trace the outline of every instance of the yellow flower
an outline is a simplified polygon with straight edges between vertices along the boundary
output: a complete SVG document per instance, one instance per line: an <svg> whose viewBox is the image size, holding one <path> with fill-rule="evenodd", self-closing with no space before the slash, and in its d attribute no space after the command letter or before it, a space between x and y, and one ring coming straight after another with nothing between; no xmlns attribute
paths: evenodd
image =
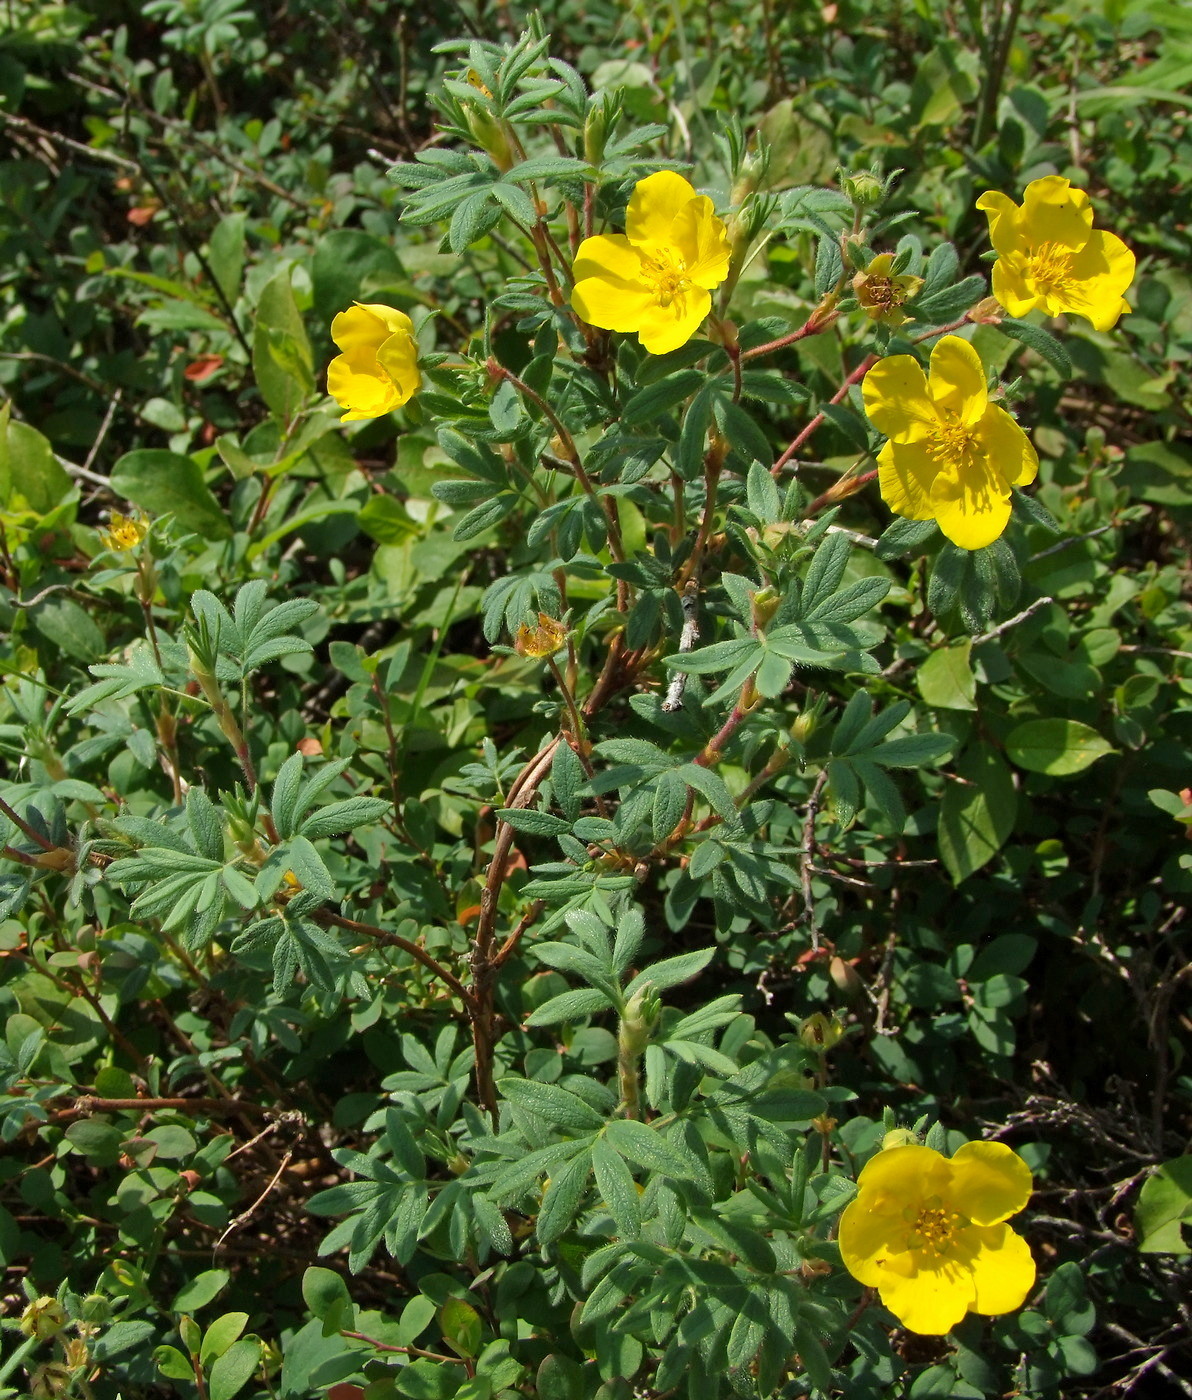
<svg viewBox="0 0 1192 1400"><path fill-rule="evenodd" d="M108 528L100 530L100 539L105 549L115 551L126 551L135 548L144 538L148 530L148 524L140 519L127 517L113 510Z"/></svg>
<svg viewBox="0 0 1192 1400"><path fill-rule="evenodd" d="M1028 184L1021 207L1000 191L988 191L978 199L976 207L988 215L991 240L999 256L992 270L992 290L998 302L1015 318L1039 307L1050 317L1067 311L1085 316L1097 330L1109 330L1130 307L1123 297L1135 274L1135 256L1121 239L1112 233L1092 229L1093 211L1087 195L1061 176L1046 176Z"/></svg>
<svg viewBox="0 0 1192 1400"><path fill-rule="evenodd" d="M711 308L710 291L724 281L729 272L730 250L724 223L715 214L711 199L698 195L688 181L676 173L663 170L638 182L628 205L625 233L585 238L576 253L572 305L583 321L604 329L637 334L641 345L651 354L663 354L676 349L692 338Z"/></svg>
<svg viewBox="0 0 1192 1400"><path fill-rule="evenodd" d="M331 326L331 336L342 352L327 368L327 391L346 411L340 420L345 422L379 417L408 402L421 386L412 322L405 313L380 304L355 304L346 311L336 315Z"/></svg>
<svg viewBox="0 0 1192 1400"><path fill-rule="evenodd" d="M845 1268L864 1285L878 1289L883 1303L911 1332L945 1335L970 1311L994 1316L1020 1308L1035 1281L1036 1268L1027 1243L1003 1222L1026 1206L1033 1182L1027 1164L1004 1143L972 1142L962 1146L950 1160L928 1147L908 1144L881 1151L867 1162L858 1179L858 1193L840 1218L839 1243Z"/></svg>
<svg viewBox="0 0 1192 1400"><path fill-rule="evenodd" d="M943 336L931 352L929 380L917 360L908 354L883 358L863 379L863 397L866 413L875 427L890 439L878 455L879 483L883 499L895 513L917 520L935 519L946 536L956 545L973 551L997 540L1009 519L1011 487L1031 483L1037 472L1038 458L1026 435L1007 411L989 402L984 369L974 348L959 336Z"/></svg>
<svg viewBox="0 0 1192 1400"><path fill-rule="evenodd" d="M870 319L895 329L909 319L902 311L904 304L918 294L925 279L910 274L892 275L891 271L894 261L894 254L886 253L875 256L863 272L858 272L851 282L860 305Z"/></svg>

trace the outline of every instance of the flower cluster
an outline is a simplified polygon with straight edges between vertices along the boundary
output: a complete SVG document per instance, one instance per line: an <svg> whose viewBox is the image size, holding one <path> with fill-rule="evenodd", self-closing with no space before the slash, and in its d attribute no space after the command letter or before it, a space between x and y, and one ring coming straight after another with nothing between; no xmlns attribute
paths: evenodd
<svg viewBox="0 0 1192 1400"><path fill-rule="evenodd" d="M991 400L981 359L967 340L948 333L931 351L929 376L911 354L884 357L866 374L861 393L870 422L889 439L878 454L879 490L893 512L915 520L935 520L947 538L962 549L977 550L998 539L1010 518L1012 489L1033 482L1039 465L1033 446L1010 414ZM662 356L690 341L711 311L711 292L729 277L733 245L711 201L676 172L660 171L637 182L628 204L624 232L583 238L575 254L571 306L581 321L599 329L635 335L646 352ZM1123 297L1134 276L1135 257L1117 236L1094 228L1089 198L1063 177L1049 175L1028 184L1021 207L1000 191L985 192L976 204L989 218L991 240L998 255L992 274L993 297L1014 318L1038 309L1051 316L1070 311L1087 317L1097 330L1109 329L1129 307ZM342 352L328 368L328 391L345 411L343 421L378 417L409 401L421 386L413 327L406 314L383 305L358 303L334 319L332 336ZM903 307L921 290L922 278L896 272L893 254L878 254L851 282L860 307L873 321L894 330L907 320Z"/></svg>

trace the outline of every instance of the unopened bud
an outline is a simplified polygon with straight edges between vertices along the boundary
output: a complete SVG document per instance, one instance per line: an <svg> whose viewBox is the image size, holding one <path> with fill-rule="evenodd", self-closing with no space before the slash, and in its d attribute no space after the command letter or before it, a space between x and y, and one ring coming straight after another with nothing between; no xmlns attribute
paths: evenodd
<svg viewBox="0 0 1192 1400"><path fill-rule="evenodd" d="M610 126L610 96L602 93L593 99L586 117L583 132L583 147L585 160L592 166L600 166L603 161L605 148Z"/></svg>
<svg viewBox="0 0 1192 1400"><path fill-rule="evenodd" d="M658 1023L661 1013L661 1000L652 983L647 983L631 996L622 1015L620 1027L619 1046L622 1056L629 1058L636 1057L644 1050Z"/></svg>
<svg viewBox="0 0 1192 1400"><path fill-rule="evenodd" d="M791 735L796 742L802 745L806 743L815 731L818 721L818 714L813 710L809 710L798 716L791 726Z"/></svg>
<svg viewBox="0 0 1192 1400"><path fill-rule="evenodd" d="M81 1315L85 1321L95 1323L103 1323L110 1319L111 1307L109 1301L104 1295L96 1293L85 1296L81 1304Z"/></svg>
<svg viewBox="0 0 1192 1400"><path fill-rule="evenodd" d="M773 587L767 587L752 593L750 598L751 620L755 631L762 631L773 618L781 602L781 595Z"/></svg>
<svg viewBox="0 0 1192 1400"><path fill-rule="evenodd" d="M891 1130L884 1135L881 1146L882 1151L905 1146L918 1144L918 1137L908 1129L901 1128Z"/></svg>
<svg viewBox="0 0 1192 1400"><path fill-rule="evenodd" d="M841 187L843 192L855 206L863 208L879 203L884 194L882 181L869 170L841 176Z"/></svg>
<svg viewBox="0 0 1192 1400"><path fill-rule="evenodd" d="M51 1296L42 1296L28 1304L22 1313L19 1322L20 1329L26 1336L42 1341L51 1339L67 1325L67 1315L63 1304Z"/></svg>

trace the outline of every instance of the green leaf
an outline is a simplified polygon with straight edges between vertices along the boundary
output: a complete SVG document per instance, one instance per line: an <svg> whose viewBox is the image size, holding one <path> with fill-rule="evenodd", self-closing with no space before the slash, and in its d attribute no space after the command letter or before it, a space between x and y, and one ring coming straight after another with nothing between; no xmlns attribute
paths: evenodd
<svg viewBox="0 0 1192 1400"><path fill-rule="evenodd" d="M995 327L1003 334L1024 344L1044 358L1065 381L1072 377L1071 361L1062 343L1042 327L1003 315Z"/></svg>
<svg viewBox="0 0 1192 1400"><path fill-rule="evenodd" d="M939 842L940 856L955 885L960 883L991 860L1013 830L1017 807L1017 796L1009 770L991 744L978 743L966 752L957 767L957 776L964 781L950 781L945 790L939 818Z"/></svg>
<svg viewBox="0 0 1192 1400"><path fill-rule="evenodd" d="M648 966L636 975L625 989L625 997L631 996L648 982L656 989L661 991L691 980L698 976L716 955L716 948L708 948L679 955Z"/></svg>
<svg viewBox="0 0 1192 1400"><path fill-rule="evenodd" d="M623 1158L603 1139L598 1139L592 1150L592 1162L597 1187L622 1236L635 1240L641 1232L642 1223L641 1200L637 1186Z"/></svg>
<svg viewBox="0 0 1192 1400"><path fill-rule="evenodd" d="M329 330L334 315L349 309L355 301L389 301L393 298L370 291L372 286L392 285L403 281L405 276L402 266L390 243L376 234L357 229L338 228L322 232L315 242L311 268L311 275L315 316Z"/></svg>
<svg viewBox="0 0 1192 1400"><path fill-rule="evenodd" d="M220 1355L211 1368L208 1384L209 1400L231 1400L250 1381L259 1364L263 1345L255 1336L235 1341L227 1351Z"/></svg>
<svg viewBox="0 0 1192 1400"><path fill-rule="evenodd" d="M604 1117L577 1095L556 1085L513 1077L506 1077L497 1082L500 1093L513 1104L536 1114L560 1129L581 1133L599 1130L604 1124Z"/></svg>
<svg viewBox="0 0 1192 1400"><path fill-rule="evenodd" d="M1192 1225L1192 1154L1162 1164L1142 1185L1136 1208L1135 1221L1140 1251L1147 1253L1166 1253L1182 1255L1192 1253L1182 1230L1184 1224Z"/></svg>
<svg viewBox="0 0 1192 1400"><path fill-rule="evenodd" d="M169 1379L194 1382L194 1369L189 1359L173 1346L163 1345L155 1348L153 1354L154 1361L162 1375Z"/></svg>
<svg viewBox="0 0 1192 1400"><path fill-rule="evenodd" d="M474 1358L479 1350L482 1332L480 1316L468 1302L456 1297L449 1297L439 1311L438 1322L444 1339L461 1357Z"/></svg>
<svg viewBox="0 0 1192 1400"><path fill-rule="evenodd" d="M1115 751L1111 745L1091 727L1077 721L1055 718L1029 721L1016 727L1006 738L1006 753L1016 765L1027 770L1055 776L1070 776L1081 772L1102 757Z"/></svg>
<svg viewBox="0 0 1192 1400"><path fill-rule="evenodd" d="M628 401L621 413L621 424L631 427L646 423L652 423L676 407L706 383L707 377L704 372L687 368L640 389Z"/></svg>
<svg viewBox="0 0 1192 1400"><path fill-rule="evenodd" d="M230 1312L222 1315L213 1322L205 1333L200 1352L200 1361L205 1368L228 1350L242 1333L248 1321L248 1314L243 1312Z"/></svg>
<svg viewBox="0 0 1192 1400"><path fill-rule="evenodd" d="M0 506L18 509L23 506L39 516L44 516L54 509L74 487L70 476L58 463L50 443L42 434L26 424L9 420L10 406L6 404L0 416Z"/></svg>
<svg viewBox="0 0 1192 1400"><path fill-rule="evenodd" d="M967 640L958 645L935 650L917 670L916 681L920 694L928 705L946 709L973 710L977 708L975 703L976 683L970 663L971 641Z"/></svg>
<svg viewBox="0 0 1192 1400"><path fill-rule="evenodd" d="M232 528L225 514L206 484L202 470L192 458L161 449L139 449L125 454L116 463L111 474L111 487L114 492L137 505L153 516L173 514L183 528L208 539L226 539L232 536Z"/></svg>
<svg viewBox="0 0 1192 1400"><path fill-rule="evenodd" d="M571 1225L586 1193L592 1169L591 1150L585 1149L551 1177L536 1223L536 1235L540 1244L545 1247L565 1232Z"/></svg>
<svg viewBox="0 0 1192 1400"><path fill-rule="evenodd" d="M571 1022L608 1009L612 1004L608 996L603 992L593 988L582 988L563 993L551 998L536 1009L527 1019L526 1025L530 1027L547 1026Z"/></svg>
<svg viewBox="0 0 1192 1400"><path fill-rule="evenodd" d="M421 527L411 517L397 498L389 495L372 495L360 511L357 520L360 527L370 538L380 544L389 545L400 544L417 535Z"/></svg>
<svg viewBox="0 0 1192 1400"><path fill-rule="evenodd" d="M229 303L234 303L238 294L245 260L245 226L247 215L241 211L223 216L212 232L208 247L207 259L218 285ZM336 235L330 233L316 245L315 261L323 243Z"/></svg>
<svg viewBox="0 0 1192 1400"><path fill-rule="evenodd" d="M253 339L253 370L257 385L268 408L287 428L314 390L313 357L303 322L292 291L290 268L286 267L275 275L263 288L257 307Z"/></svg>
<svg viewBox="0 0 1192 1400"><path fill-rule="evenodd" d="M496 816L516 830L523 831L542 836L554 836L571 830L572 823L548 813L529 808L505 808L497 811Z"/></svg>
<svg viewBox="0 0 1192 1400"><path fill-rule="evenodd" d="M607 1124L604 1135L608 1142L618 1152L645 1169L680 1180L702 1181L706 1174L703 1164L684 1147L662 1136L661 1131L637 1120L615 1119Z"/></svg>

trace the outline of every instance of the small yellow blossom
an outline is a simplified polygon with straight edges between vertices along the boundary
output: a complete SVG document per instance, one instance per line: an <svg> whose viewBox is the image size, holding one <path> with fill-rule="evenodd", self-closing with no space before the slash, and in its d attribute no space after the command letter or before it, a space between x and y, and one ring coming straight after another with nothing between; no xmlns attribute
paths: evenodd
<svg viewBox="0 0 1192 1400"><path fill-rule="evenodd" d="M333 360L327 370L327 391L346 411L340 420L345 422L379 417L408 402L422 385L417 362L417 345L409 316L385 305L356 303L349 309L336 315L331 326L332 338L343 353Z"/></svg>
<svg viewBox="0 0 1192 1400"><path fill-rule="evenodd" d="M971 551L990 544L1002 534L1011 514L1011 488L1028 484L1037 476L1038 458L1025 433L1006 410L989 403L985 372L975 349L964 339L950 335L942 337L931 352L929 379L914 356L898 355L882 359L863 379L863 397L866 413L876 428L890 438L877 457L882 498L895 513L916 520L935 519L948 540Z"/></svg>
<svg viewBox="0 0 1192 1400"><path fill-rule="evenodd" d="M115 551L128 551L139 545L147 533L148 525L146 521L133 517L127 517L113 510L108 528L100 530L100 539L105 549Z"/></svg>
<svg viewBox="0 0 1192 1400"><path fill-rule="evenodd" d="M1004 1143L972 1142L962 1146L950 1160L926 1146L904 1145L881 1151L867 1162L858 1179L858 1193L840 1218L839 1243L845 1268L862 1284L878 1289L884 1305L911 1331L931 1335L947 1334L969 1311L993 1316L1020 1308L1035 1281L1036 1268L1027 1243L1003 1222L1026 1206L1033 1185L1026 1163Z"/></svg>
<svg viewBox="0 0 1192 1400"><path fill-rule="evenodd" d="M540 612L538 616L538 627L533 627L523 624L518 628L515 639L515 650L522 656L536 658L550 657L564 645L567 635L567 629L562 623Z"/></svg>
<svg viewBox="0 0 1192 1400"><path fill-rule="evenodd" d="M638 335L641 345L651 354L665 354L685 344L696 332L711 308L710 292L729 276L730 250L725 225L715 214L711 199L697 194L686 178L664 170L637 182L626 212L626 234L592 236L581 243L575 259L572 305L583 321L600 328Z"/></svg>
<svg viewBox="0 0 1192 1400"><path fill-rule="evenodd" d="M976 205L989 219L991 241L999 256L991 274L995 299L1015 318L1039 307L1050 317L1069 311L1086 317L1097 330L1109 330L1130 307L1123 297L1135 275L1135 256L1123 241L1113 233L1092 229L1093 211L1088 196L1061 176L1046 176L1028 184L1021 207L1000 191L989 191L980 196Z"/></svg>
<svg viewBox="0 0 1192 1400"><path fill-rule="evenodd" d="M858 272L851 282L860 305L870 319L895 329L909 319L901 308L922 289L924 279L910 274L891 274L895 255L888 253L876 255L863 272Z"/></svg>

